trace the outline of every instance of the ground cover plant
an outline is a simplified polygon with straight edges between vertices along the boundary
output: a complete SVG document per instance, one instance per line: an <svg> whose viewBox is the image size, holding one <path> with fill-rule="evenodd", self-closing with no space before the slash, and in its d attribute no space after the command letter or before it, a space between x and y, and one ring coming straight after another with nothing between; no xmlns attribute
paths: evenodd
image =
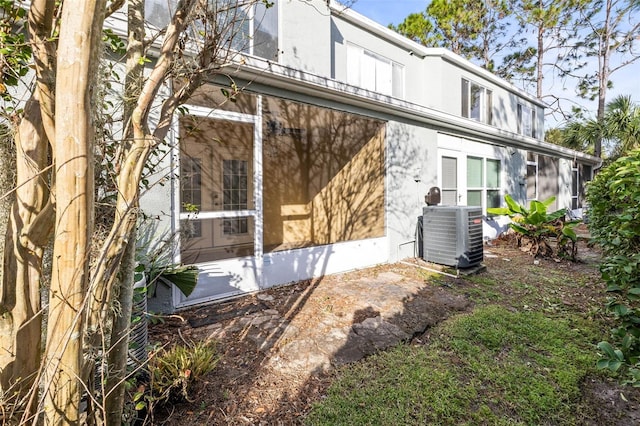
<svg viewBox="0 0 640 426"><path fill-rule="evenodd" d="M456 280L434 276L426 278L436 285L442 285L465 294L477 304L471 312L452 317L427 333L423 338L370 358L359 364L339 370L323 401L316 404L305 421L306 425L375 424L446 424L457 425L495 424L499 425L536 424L599 424L610 421L586 389L595 382L610 380L597 374L598 341L606 332L607 317L603 309L596 262L587 270L584 263L557 262L552 260L528 261L517 258L514 250L498 265L504 269ZM613 415L613 424L634 424L625 418L621 421Z"/></svg>

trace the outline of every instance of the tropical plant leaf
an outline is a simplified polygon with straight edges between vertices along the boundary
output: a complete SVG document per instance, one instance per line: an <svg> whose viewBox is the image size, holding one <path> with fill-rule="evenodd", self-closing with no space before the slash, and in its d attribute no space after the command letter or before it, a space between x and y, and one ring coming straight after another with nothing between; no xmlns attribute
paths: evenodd
<svg viewBox="0 0 640 426"><path fill-rule="evenodd" d="M504 215L511 215L511 210L508 208L502 207L500 208L487 208L487 213L491 215L499 216Z"/></svg>
<svg viewBox="0 0 640 426"><path fill-rule="evenodd" d="M197 267L191 265L187 266L181 266L165 270L160 273L161 279L168 281L173 284L187 297L192 293L198 281L199 271Z"/></svg>
<svg viewBox="0 0 640 426"><path fill-rule="evenodd" d="M542 204L546 207L547 207L553 203L556 199L556 198L557 197L553 196L546 199L547 200L542 201Z"/></svg>
<svg viewBox="0 0 640 426"><path fill-rule="evenodd" d="M562 234L567 237L571 239L574 242L578 241L577 240L577 235L575 231L572 227L568 227L566 226L562 228Z"/></svg>
<svg viewBox="0 0 640 426"><path fill-rule="evenodd" d="M506 194L504 198L507 205L510 210L514 213L526 215L526 209L525 209L517 203L513 199L509 194Z"/></svg>

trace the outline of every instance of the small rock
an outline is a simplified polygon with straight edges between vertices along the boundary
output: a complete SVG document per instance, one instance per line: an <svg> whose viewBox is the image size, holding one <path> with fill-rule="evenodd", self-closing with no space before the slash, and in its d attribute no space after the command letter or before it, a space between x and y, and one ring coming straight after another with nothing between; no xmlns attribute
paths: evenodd
<svg viewBox="0 0 640 426"><path fill-rule="evenodd" d="M259 326L264 323L268 321L269 321L270 318L267 316L261 316L263 315L255 317L251 322L251 325L255 326Z"/></svg>
<svg viewBox="0 0 640 426"><path fill-rule="evenodd" d="M274 299L274 297L270 295L262 293L260 293L256 296L258 300L265 301L273 301Z"/></svg>

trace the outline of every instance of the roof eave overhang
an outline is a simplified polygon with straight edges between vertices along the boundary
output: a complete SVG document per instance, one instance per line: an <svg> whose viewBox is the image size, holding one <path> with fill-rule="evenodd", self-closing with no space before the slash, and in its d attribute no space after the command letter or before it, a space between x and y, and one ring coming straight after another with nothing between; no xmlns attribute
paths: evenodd
<svg viewBox="0 0 640 426"><path fill-rule="evenodd" d="M580 161L588 164L599 165L600 159L578 151L541 141L451 114L352 86L333 80L255 58L247 58L244 64L235 66L232 73L235 78L281 90L322 99L338 104L365 109L390 118L402 119L432 126L443 132L449 132L496 145L507 146Z"/></svg>

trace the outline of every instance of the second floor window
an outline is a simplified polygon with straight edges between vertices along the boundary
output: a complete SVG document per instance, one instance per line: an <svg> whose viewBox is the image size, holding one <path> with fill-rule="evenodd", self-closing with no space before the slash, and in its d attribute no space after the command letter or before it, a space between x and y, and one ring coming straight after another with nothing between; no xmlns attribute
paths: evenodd
<svg viewBox="0 0 640 426"><path fill-rule="evenodd" d="M200 32L210 32L215 19L215 27L219 37L223 43L231 43L227 46L234 50L272 60L278 60L278 0L271 0L268 8L264 2L256 2L229 0L209 0L206 18L198 19L193 23L196 34ZM178 0L145 0L145 17L147 22L161 29L166 26L175 10Z"/></svg>
<svg viewBox="0 0 640 426"><path fill-rule="evenodd" d="M537 137L536 126L536 111L532 107L526 106L522 104L518 104L517 116L518 124L518 133L522 135L535 138Z"/></svg>
<svg viewBox="0 0 640 426"><path fill-rule="evenodd" d="M492 124L492 91L471 81L462 78L462 97L461 101L462 107L461 113L463 117L469 118L486 124Z"/></svg>
<svg viewBox="0 0 640 426"><path fill-rule="evenodd" d="M347 83L356 86L372 91L399 98L404 98L404 66L389 59L353 44L347 43Z"/></svg>

